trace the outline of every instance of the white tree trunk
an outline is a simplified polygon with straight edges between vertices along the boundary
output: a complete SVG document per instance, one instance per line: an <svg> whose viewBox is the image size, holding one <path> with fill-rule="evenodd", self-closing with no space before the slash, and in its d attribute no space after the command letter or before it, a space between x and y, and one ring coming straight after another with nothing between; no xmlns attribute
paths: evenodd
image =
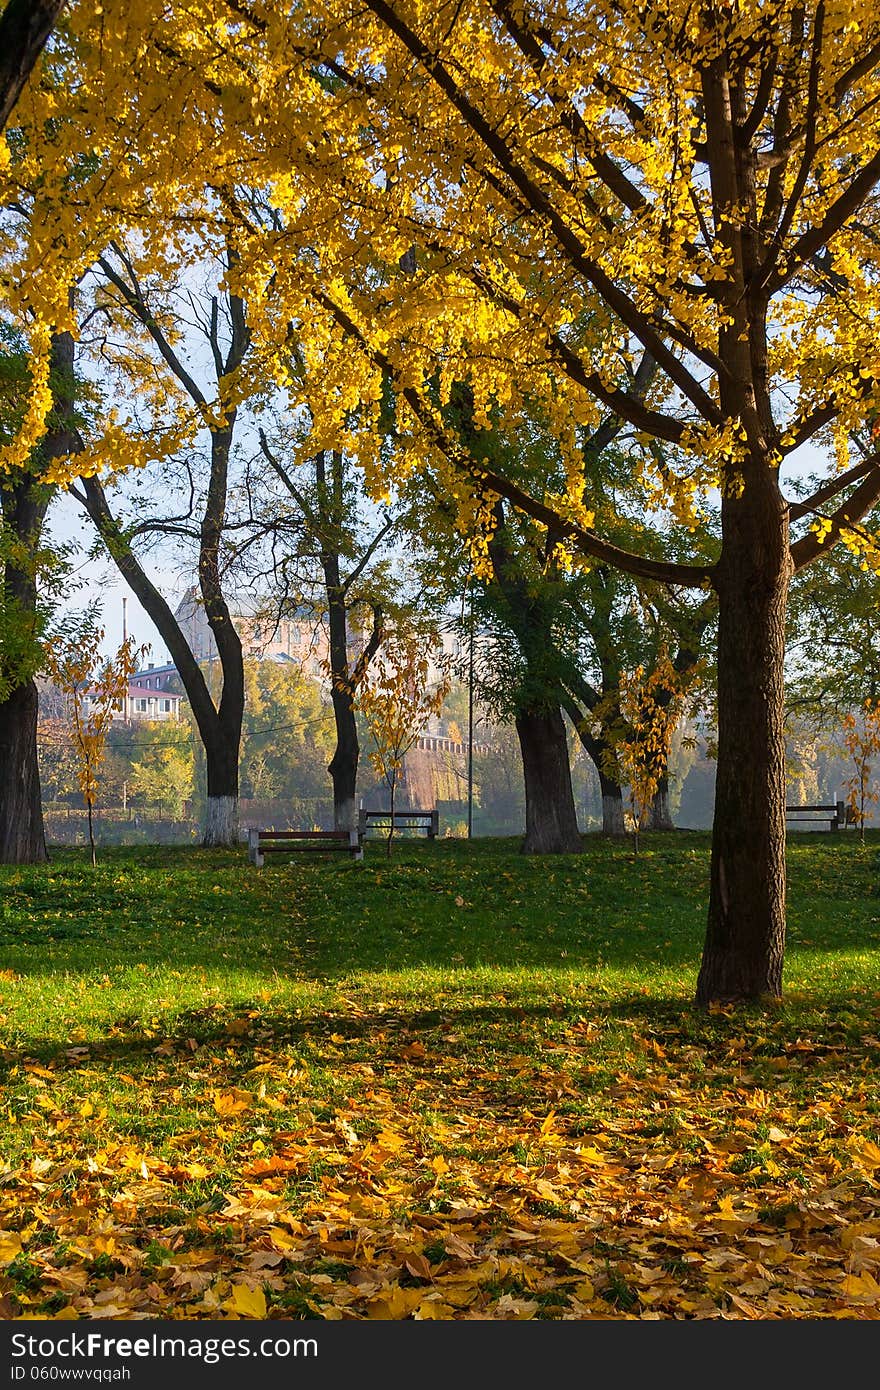
<svg viewBox="0 0 880 1390"><path fill-rule="evenodd" d="M238 798L233 796L208 796L207 803L205 831L203 842L204 847L232 847L237 845L239 836L238 807Z"/></svg>
<svg viewBox="0 0 880 1390"><path fill-rule="evenodd" d="M603 824L603 834L608 835L623 835L625 831L623 804L621 796L603 795L602 800Z"/></svg>
<svg viewBox="0 0 880 1390"><path fill-rule="evenodd" d="M335 828L347 830L356 829L358 824L358 813L355 797L344 799L335 809Z"/></svg>

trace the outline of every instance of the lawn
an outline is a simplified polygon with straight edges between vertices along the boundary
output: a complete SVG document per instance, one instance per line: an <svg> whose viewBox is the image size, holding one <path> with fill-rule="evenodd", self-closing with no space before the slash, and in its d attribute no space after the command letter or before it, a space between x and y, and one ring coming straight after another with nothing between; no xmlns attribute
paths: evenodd
<svg viewBox="0 0 880 1390"><path fill-rule="evenodd" d="M0 1206L0 1315L63 1317L578 1318L880 1317L880 835L796 835L789 846L790 937L784 1005L700 1016L690 1008L708 893L708 837L685 832L648 838L641 853L591 837L582 857L525 859L512 841L400 843L391 862L372 844L363 863L273 863L258 873L241 854L162 848L105 850L95 871L82 850L56 851L48 868L0 868L0 1061L3 1071Z"/></svg>

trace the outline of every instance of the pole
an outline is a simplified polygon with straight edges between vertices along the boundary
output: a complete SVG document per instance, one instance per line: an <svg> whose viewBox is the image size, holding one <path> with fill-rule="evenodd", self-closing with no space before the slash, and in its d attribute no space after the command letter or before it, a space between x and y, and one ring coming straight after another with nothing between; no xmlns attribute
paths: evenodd
<svg viewBox="0 0 880 1390"><path fill-rule="evenodd" d="M130 701L129 690L130 682L126 680L126 691L123 700L123 722L127 724L130 720ZM122 595L122 611L123 643L125 644L128 638L127 621L127 595Z"/></svg>
<svg viewBox="0 0 880 1390"><path fill-rule="evenodd" d="M469 671L468 694L468 788L467 797L468 803L467 826L467 836L470 840L473 836L473 747L474 721L473 717L474 709L474 626L473 595L472 588L469 592L470 601L469 624Z"/></svg>

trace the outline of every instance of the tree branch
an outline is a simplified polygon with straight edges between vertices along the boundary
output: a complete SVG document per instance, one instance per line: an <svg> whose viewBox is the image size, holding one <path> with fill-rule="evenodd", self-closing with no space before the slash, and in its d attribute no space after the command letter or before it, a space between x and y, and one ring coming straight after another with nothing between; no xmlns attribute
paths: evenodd
<svg viewBox="0 0 880 1390"><path fill-rule="evenodd" d="M507 143L472 104L440 60L421 40L384 0L367 0L367 5L424 68L526 201L530 209L549 225L572 266L583 276L620 320L651 354L670 379L691 402L702 417L711 424L722 424L722 411L693 375L666 345L645 316L603 270L588 256L584 247L545 193L517 163Z"/></svg>
<svg viewBox="0 0 880 1390"><path fill-rule="evenodd" d="M792 545L790 550L794 571L798 571L827 551L840 537L841 532L857 525L872 507L880 501L880 462L876 463L853 494L828 519L831 525L821 540L815 531L800 539Z"/></svg>

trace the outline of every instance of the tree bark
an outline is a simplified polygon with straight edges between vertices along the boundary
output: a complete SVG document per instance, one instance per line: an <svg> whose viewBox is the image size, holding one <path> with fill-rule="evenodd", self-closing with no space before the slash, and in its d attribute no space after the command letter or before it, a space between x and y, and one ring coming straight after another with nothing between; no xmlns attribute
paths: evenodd
<svg viewBox="0 0 880 1390"><path fill-rule="evenodd" d="M625 827L622 789L619 783L605 772L600 765L596 763L599 778L602 802L602 834L609 837L616 837L625 835Z"/></svg>
<svg viewBox="0 0 880 1390"><path fill-rule="evenodd" d="M25 657L26 666L22 671L21 662L0 651L7 697L0 705L0 863L37 863L47 861L37 750L38 692L32 673L38 664L36 655ZM23 558L15 561L8 557L3 568L2 602L10 631L20 628L19 637L24 651L37 643L39 634L36 573L32 559L38 546L50 490L39 488L31 475L16 475L15 480L0 488L4 529Z"/></svg>
<svg viewBox="0 0 880 1390"><path fill-rule="evenodd" d="M336 746L333 757L328 767L333 785L334 817L334 828L350 830L356 828L357 822L356 790L360 749L354 712L350 695L334 688L332 695L336 734Z"/></svg>
<svg viewBox="0 0 880 1390"><path fill-rule="evenodd" d="M216 711L216 727L205 745L207 777L207 813L203 843L205 847L232 847L238 843L239 760L245 696L243 650L222 589L220 551L225 523L229 458L236 415L235 409L228 411L226 428L211 432L211 469L200 533L198 572L205 614L217 647L222 673L222 689Z"/></svg>
<svg viewBox="0 0 880 1390"><path fill-rule="evenodd" d="M74 394L74 340L69 333L54 334L51 346L51 374L54 422L39 448L36 471L20 471L0 484L0 508L4 527L13 542L15 558L5 559L0 600L12 627L19 623L23 648L31 654L10 665L7 652L0 651L3 678L8 690L7 699L0 704L0 863L45 863L47 855L43 822L37 746L38 694L32 673L40 663L36 648L40 635L36 553L53 488L39 482L39 464L74 450L77 444L73 426Z"/></svg>
<svg viewBox="0 0 880 1390"><path fill-rule="evenodd" d="M29 864L45 862L48 858L45 840L36 747L38 712L38 694L35 682L31 679L13 689L6 700L0 703L0 864Z"/></svg>
<svg viewBox="0 0 880 1390"><path fill-rule="evenodd" d="M705 1008L710 1002L781 996L785 930L785 747L783 711L783 671L786 601L791 567L787 516L775 477L762 459L762 471L752 473L739 497L726 497L722 505L724 547L715 582L719 598L718 671L718 748L708 924L695 1001Z"/></svg>
<svg viewBox="0 0 880 1390"><path fill-rule="evenodd" d="M348 830L356 828L356 789L360 750L354 707L354 695L349 667L346 589L341 579L339 543L343 517L343 461L340 454L331 454L330 478L328 482L325 456L323 452L316 455L317 509L321 535L321 561L328 607L329 651L332 702L337 745L328 768L333 784L334 828Z"/></svg>
<svg viewBox="0 0 880 1390"><path fill-rule="evenodd" d="M9 0L0 17L0 131L4 128L10 115L47 40L64 5L65 0Z"/></svg>
<svg viewBox="0 0 880 1390"><path fill-rule="evenodd" d="M655 831L673 831L675 827L671 811L669 796L669 781L668 774L664 772L659 779L649 812L647 829Z"/></svg>
<svg viewBox="0 0 880 1390"><path fill-rule="evenodd" d="M582 849L572 788L568 745L563 717L559 706L548 710L539 709L520 711L515 720L522 755L526 805L526 831L521 851L528 854L579 853Z"/></svg>

